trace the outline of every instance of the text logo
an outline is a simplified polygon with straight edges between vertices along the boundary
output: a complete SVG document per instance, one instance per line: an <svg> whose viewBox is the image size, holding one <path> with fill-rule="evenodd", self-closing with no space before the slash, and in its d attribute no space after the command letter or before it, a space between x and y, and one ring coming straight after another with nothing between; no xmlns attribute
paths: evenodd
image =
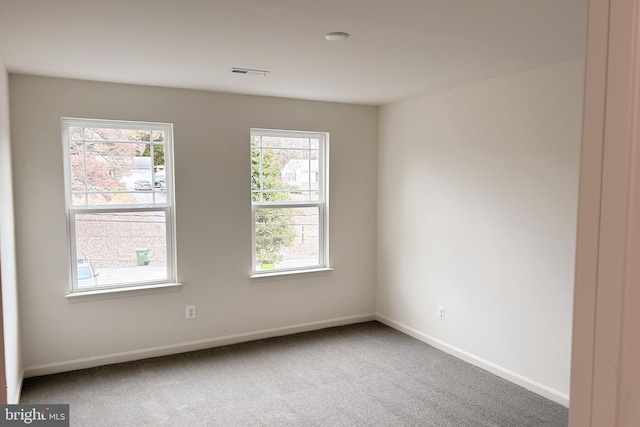
<svg viewBox="0 0 640 427"><path fill-rule="evenodd" d="M50 426L69 427L69 404L53 404L49 405L37 404L20 404L18 405L0 405L0 426Z"/></svg>

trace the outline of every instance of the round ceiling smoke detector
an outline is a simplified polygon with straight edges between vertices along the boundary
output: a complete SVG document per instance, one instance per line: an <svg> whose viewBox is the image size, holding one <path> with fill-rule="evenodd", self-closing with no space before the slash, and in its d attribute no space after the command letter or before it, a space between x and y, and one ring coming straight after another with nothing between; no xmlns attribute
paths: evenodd
<svg viewBox="0 0 640 427"><path fill-rule="evenodd" d="M325 38L330 41L340 41L344 40L349 37L349 34L344 32L330 32L325 35Z"/></svg>

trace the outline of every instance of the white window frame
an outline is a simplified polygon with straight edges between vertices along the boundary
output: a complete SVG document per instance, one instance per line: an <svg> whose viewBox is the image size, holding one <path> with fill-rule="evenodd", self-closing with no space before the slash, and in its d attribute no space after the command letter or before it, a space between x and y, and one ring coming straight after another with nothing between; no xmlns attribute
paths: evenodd
<svg viewBox="0 0 640 427"><path fill-rule="evenodd" d="M96 294L113 291L148 289L168 284L176 284L175 211L173 176L173 125L169 123L141 122L113 120L70 118L62 117L62 137L64 158L65 188L70 264L70 275L71 279L70 294ZM86 204L81 206L73 205L72 200L73 193L71 176L69 130L73 127L125 129L159 131L164 131L164 141L165 203L155 202L155 193L152 203L131 205L96 205ZM166 266L167 278L160 280L150 280L129 282L78 289L75 219L77 215L84 214L119 213L134 213L136 212L163 212L165 216L166 244ZM155 171L152 163L152 191ZM149 142L139 142L143 144L151 143L152 137ZM85 194L92 193L85 190ZM107 191L100 193L111 193Z"/></svg>
<svg viewBox="0 0 640 427"><path fill-rule="evenodd" d="M250 132L250 137L259 136L302 138L317 138L319 142L318 155L318 201L307 202L303 201L255 202L251 196L251 221L252 243L251 278L305 272L310 272L322 270L331 270L329 262L329 132L323 132L283 130L252 128ZM317 207L319 212L319 244L318 264L310 266L276 269L278 270L257 270L256 247L256 231L255 226L256 211L261 208L303 208L305 207Z"/></svg>

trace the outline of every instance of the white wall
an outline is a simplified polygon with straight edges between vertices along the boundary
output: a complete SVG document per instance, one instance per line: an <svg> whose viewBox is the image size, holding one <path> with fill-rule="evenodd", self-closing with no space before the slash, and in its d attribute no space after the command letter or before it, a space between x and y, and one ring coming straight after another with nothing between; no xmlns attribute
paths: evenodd
<svg viewBox="0 0 640 427"><path fill-rule="evenodd" d="M25 375L33 375L120 360L203 347L220 338L247 339L261 335L252 333L267 330L266 335L373 318L375 307L375 263L377 143L377 107L316 102L12 75L10 79L12 136L21 320ZM65 299L69 284L60 120L61 116L170 122L174 124L178 269L178 279L186 285L177 292L69 304ZM319 131L329 131L331 139L331 235L331 258L334 272L255 280L249 280L251 253L249 180L250 172L249 131L251 127ZM197 305L197 319L185 321L185 305Z"/></svg>
<svg viewBox="0 0 640 427"><path fill-rule="evenodd" d="M379 123L378 236L378 266L377 311L382 320L557 401L568 403L573 282L583 82L583 60L573 60L381 107ZM447 308L444 322L435 318L438 304Z"/></svg>
<svg viewBox="0 0 640 427"><path fill-rule="evenodd" d="M12 185L12 173L9 118L9 97L7 73L0 62L0 252L2 295L2 313L3 319L5 372L7 385L7 403L17 403L22 380L22 367L20 357L20 348L18 320L17 281L14 224L14 211Z"/></svg>

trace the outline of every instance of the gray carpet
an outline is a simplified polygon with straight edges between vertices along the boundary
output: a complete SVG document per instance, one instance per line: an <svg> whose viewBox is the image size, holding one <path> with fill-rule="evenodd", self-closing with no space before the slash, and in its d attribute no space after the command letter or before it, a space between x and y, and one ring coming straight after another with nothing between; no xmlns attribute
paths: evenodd
<svg viewBox="0 0 640 427"><path fill-rule="evenodd" d="M544 427L568 426L568 409L376 322L369 322L188 353L27 379L23 383L21 403L70 403L71 426L359 426Z"/></svg>

